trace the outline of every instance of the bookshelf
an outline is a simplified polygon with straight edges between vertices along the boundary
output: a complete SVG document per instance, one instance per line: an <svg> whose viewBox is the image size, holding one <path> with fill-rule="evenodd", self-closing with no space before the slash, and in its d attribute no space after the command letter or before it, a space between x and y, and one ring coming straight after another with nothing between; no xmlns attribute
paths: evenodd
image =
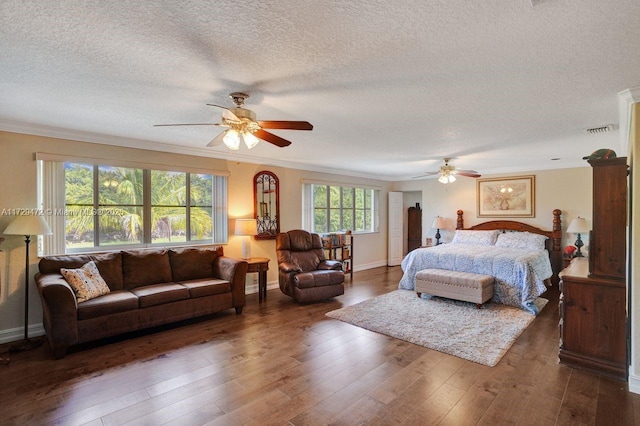
<svg viewBox="0 0 640 426"><path fill-rule="evenodd" d="M322 235L322 242L326 258L332 260L338 260L342 261L344 273L350 276L351 281L353 278L353 254L354 236L350 233L333 233Z"/></svg>

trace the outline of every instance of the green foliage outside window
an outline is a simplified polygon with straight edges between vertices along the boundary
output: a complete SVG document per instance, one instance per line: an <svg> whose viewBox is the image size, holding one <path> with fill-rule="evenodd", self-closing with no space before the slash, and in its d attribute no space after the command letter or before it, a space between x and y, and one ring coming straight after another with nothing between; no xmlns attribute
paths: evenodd
<svg viewBox="0 0 640 426"><path fill-rule="evenodd" d="M86 247L151 243L181 242L212 239L212 176L208 175L117 167L99 166L71 163L65 163L66 247L70 249ZM149 229L145 230L146 222L150 223ZM145 212L150 211L149 218Z"/></svg>
<svg viewBox="0 0 640 426"><path fill-rule="evenodd" d="M369 231L373 229L373 217L372 212L374 191L370 189L312 184L313 202L313 223L312 230L316 233L330 233L351 230L356 232L361 231Z"/></svg>

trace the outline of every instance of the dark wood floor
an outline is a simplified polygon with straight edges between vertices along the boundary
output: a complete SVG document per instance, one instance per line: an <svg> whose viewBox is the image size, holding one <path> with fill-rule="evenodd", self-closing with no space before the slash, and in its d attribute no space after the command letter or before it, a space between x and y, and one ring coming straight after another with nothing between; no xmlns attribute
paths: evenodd
<svg viewBox="0 0 640 426"><path fill-rule="evenodd" d="M0 425L64 424L117 425L125 424L228 425L320 425L473 424L496 425L634 424L640 422L640 396L627 392L627 384L570 368L558 363L557 290L548 292L549 304L524 332L497 366L491 368L378 334L326 317L324 313L396 289L401 273L399 268L375 268L354 274L354 284L348 283L345 295L328 302L300 306L276 290L269 291L267 301L259 304L256 295L250 295L243 315L237 316L232 310L201 321L75 351L62 360L54 361L47 344L30 352L14 354L9 366L0 366Z"/></svg>

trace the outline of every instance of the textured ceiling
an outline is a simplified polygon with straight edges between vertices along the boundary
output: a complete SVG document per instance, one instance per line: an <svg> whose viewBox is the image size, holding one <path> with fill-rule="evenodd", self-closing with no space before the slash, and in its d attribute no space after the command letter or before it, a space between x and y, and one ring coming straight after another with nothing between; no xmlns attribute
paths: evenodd
<svg viewBox="0 0 640 426"><path fill-rule="evenodd" d="M151 1L3 0L0 4L0 129L47 135L314 170L330 170L397 181L437 169L443 157L453 157L456 167L487 173L512 172L584 165L581 157L600 147L621 148L619 132L589 136L587 128L618 123L618 91L640 86L640 0L455 0L253 1L219 0ZM245 105L264 120L307 120L315 126L313 132L273 131L294 143L283 149L263 142L253 149L231 153L224 147L206 148L206 144L221 131L216 127L151 127L161 123L219 122L220 112L205 103L232 105L228 93L241 90L251 94Z"/></svg>

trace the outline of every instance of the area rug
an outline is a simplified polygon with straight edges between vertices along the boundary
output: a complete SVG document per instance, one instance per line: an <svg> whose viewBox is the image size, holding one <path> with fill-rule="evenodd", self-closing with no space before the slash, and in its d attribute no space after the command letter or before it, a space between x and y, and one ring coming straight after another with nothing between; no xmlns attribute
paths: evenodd
<svg viewBox="0 0 640 426"><path fill-rule="evenodd" d="M395 291L340 309L328 312L327 316L373 331L491 367L496 365L518 337L536 317L524 310L509 306L490 303L485 305L482 309L477 309L475 304L434 297L418 298L415 292L406 290ZM535 302L540 311L549 301L539 297Z"/></svg>

